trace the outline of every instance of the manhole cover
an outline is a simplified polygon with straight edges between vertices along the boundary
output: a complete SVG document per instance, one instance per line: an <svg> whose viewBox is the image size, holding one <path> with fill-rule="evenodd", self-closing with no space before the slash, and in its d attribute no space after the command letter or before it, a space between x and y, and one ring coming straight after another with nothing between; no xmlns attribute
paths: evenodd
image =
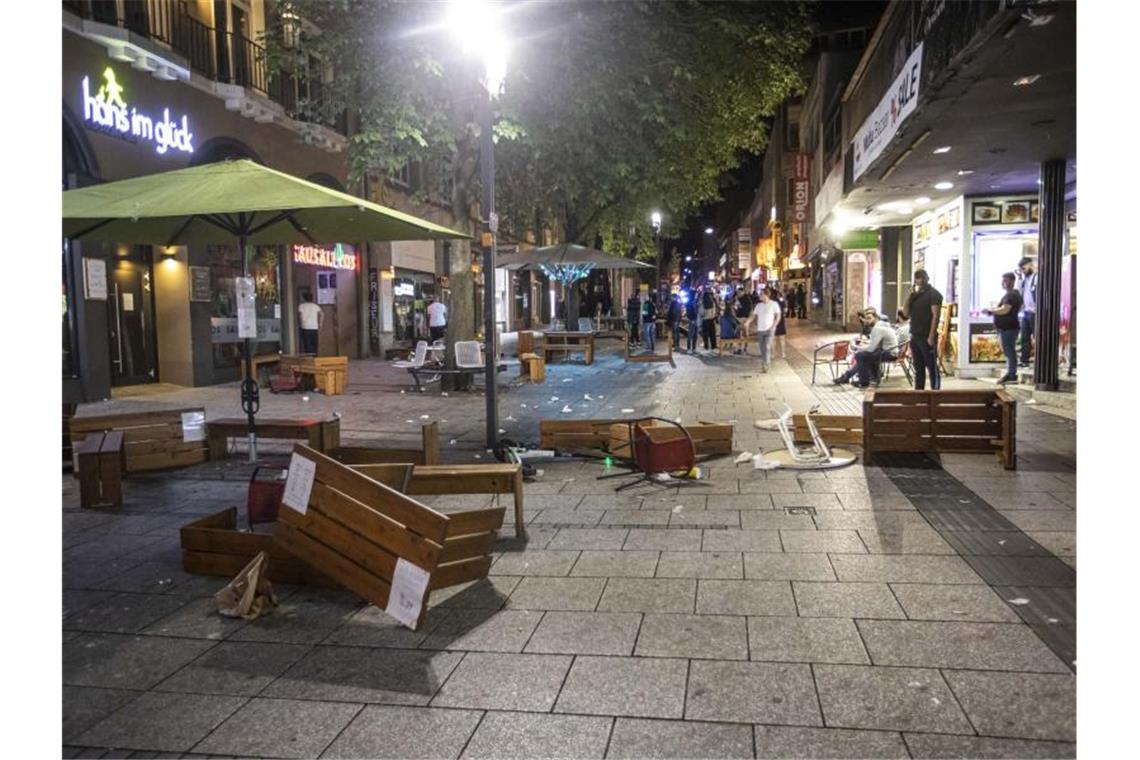
<svg viewBox="0 0 1140 760"><path fill-rule="evenodd" d="M786 514L791 515L805 515L816 516L816 510L814 507L806 506L801 506L799 507L785 507Z"/></svg>

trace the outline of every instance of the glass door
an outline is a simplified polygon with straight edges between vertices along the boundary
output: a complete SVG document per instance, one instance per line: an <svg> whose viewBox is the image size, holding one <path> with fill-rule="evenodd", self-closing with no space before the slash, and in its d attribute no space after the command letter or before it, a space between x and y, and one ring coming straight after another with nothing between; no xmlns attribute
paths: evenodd
<svg viewBox="0 0 1140 760"><path fill-rule="evenodd" d="M133 385L158 381L157 364L157 347L152 286L153 281L149 246L134 246L128 255L109 262L108 304L109 310L108 330L113 386Z"/></svg>

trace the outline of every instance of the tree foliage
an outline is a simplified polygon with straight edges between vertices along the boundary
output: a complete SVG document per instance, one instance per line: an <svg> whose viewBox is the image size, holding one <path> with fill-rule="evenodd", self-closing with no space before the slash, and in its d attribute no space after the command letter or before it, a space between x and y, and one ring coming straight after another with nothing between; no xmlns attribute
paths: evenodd
<svg viewBox="0 0 1140 760"><path fill-rule="evenodd" d="M503 6L511 49L504 94L497 103L496 198L503 231L516 239L544 228L558 230L562 239L593 244L598 238L611 252L653 255L649 210L662 210L668 234L699 206L719 198L722 177L747 154L762 151L768 138L764 119L801 86L799 64L810 40L810 7L800 2L701 2L697 0L590 0L582 2L537 2ZM395 173L409 158L437 171L427 177L441 184L440 170L448 173L458 214L475 207L478 194L475 107L479 93L474 69L440 27L442 3L387 0L292 0L291 10L320 30L304 33L292 48L281 46L281 14L277 14L267 39L272 67L297 69L312 57L331 63L337 77L323 88L323 102L302 104L312 115L326 118L347 106L359 115L359 131L350 138L350 162L354 176L369 170Z"/></svg>

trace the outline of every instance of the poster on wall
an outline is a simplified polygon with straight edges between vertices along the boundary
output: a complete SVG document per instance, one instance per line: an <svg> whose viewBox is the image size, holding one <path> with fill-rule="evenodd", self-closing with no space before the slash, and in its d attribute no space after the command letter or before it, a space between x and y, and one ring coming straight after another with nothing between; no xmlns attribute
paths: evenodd
<svg viewBox="0 0 1140 760"><path fill-rule="evenodd" d="M107 300L106 262L102 259L84 258L84 275L86 300Z"/></svg>
<svg viewBox="0 0 1140 760"><path fill-rule="evenodd" d="M255 303L255 283L253 277L236 277L235 284L237 307L238 339L256 339L258 330Z"/></svg>
<svg viewBox="0 0 1140 760"><path fill-rule="evenodd" d="M1003 354L997 329L993 324L979 323L969 324L969 363L1003 363L1005 359Z"/></svg>
<svg viewBox="0 0 1140 760"><path fill-rule="evenodd" d="M210 277L210 271L209 267L205 267L189 266L190 282L190 302L210 302L211 298Z"/></svg>
<svg viewBox="0 0 1140 760"><path fill-rule="evenodd" d="M336 303L336 273L332 271L322 271L317 273L317 305L332 305Z"/></svg>

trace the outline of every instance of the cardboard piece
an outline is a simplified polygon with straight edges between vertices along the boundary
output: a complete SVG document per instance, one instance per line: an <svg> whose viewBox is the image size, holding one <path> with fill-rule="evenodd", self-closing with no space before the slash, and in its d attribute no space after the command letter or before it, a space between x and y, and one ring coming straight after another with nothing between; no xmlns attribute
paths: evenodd
<svg viewBox="0 0 1140 760"><path fill-rule="evenodd" d="M239 617L249 621L271 611L277 604L267 573L269 558L265 551L260 551L248 565L226 586L215 594L215 600L220 614L229 617Z"/></svg>

